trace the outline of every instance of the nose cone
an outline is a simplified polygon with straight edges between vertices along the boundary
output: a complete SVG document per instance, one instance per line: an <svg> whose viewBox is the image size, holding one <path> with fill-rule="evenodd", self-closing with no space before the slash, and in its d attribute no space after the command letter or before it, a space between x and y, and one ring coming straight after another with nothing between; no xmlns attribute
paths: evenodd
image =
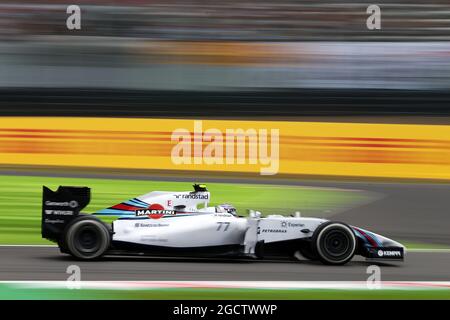
<svg viewBox="0 0 450 320"><path fill-rule="evenodd" d="M401 247L405 247L400 243L384 236L378 235L377 236L380 240L383 246L390 246Z"/></svg>
<svg viewBox="0 0 450 320"><path fill-rule="evenodd" d="M406 247L400 243L384 236L378 235L379 234L374 234L378 239L381 243L383 248L384 247L388 248L393 247L398 248L402 248L403 250L404 255L406 255Z"/></svg>
<svg viewBox="0 0 450 320"><path fill-rule="evenodd" d="M374 233L370 231L359 228L353 227L356 232L362 237L369 237L373 239L374 239L378 246L385 248L402 248L402 249L405 255L406 251L406 247L400 243L384 236Z"/></svg>

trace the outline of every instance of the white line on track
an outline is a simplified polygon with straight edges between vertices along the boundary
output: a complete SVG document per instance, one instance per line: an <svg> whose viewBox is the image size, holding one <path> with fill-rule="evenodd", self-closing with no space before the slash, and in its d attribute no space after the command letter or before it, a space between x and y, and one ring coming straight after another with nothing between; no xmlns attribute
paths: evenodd
<svg viewBox="0 0 450 320"><path fill-rule="evenodd" d="M431 253L450 253L450 248L434 248L436 249L431 248L427 249L418 248L414 248L408 249L407 247L406 251L408 252ZM38 245L18 244L0 244L0 247L27 247L34 248L32 247L43 248L56 248L59 246L55 245Z"/></svg>
<svg viewBox="0 0 450 320"><path fill-rule="evenodd" d="M22 248L55 248L59 247L55 244L0 244L0 248L15 248L13 247ZM406 256L410 253L418 252L419 253L450 253L450 248L448 249L422 249L416 248L418 249L406 249Z"/></svg>
<svg viewBox="0 0 450 320"><path fill-rule="evenodd" d="M168 288L177 289L214 289L283 289L338 289L342 290L355 289L365 290L369 289L366 281L81 281L76 283L82 289L134 290L142 290ZM378 289L390 290L395 289L425 290L434 289L439 289L450 290L450 282L438 281L381 281ZM16 287L33 288L66 288L75 282L69 281L0 281L0 284L12 285Z"/></svg>
<svg viewBox="0 0 450 320"><path fill-rule="evenodd" d="M59 247L56 245L38 245L16 244L0 244L0 247L40 247L44 248Z"/></svg>
<svg viewBox="0 0 450 320"><path fill-rule="evenodd" d="M410 252L430 253L450 253L450 247L449 249L445 248L434 249L432 248L426 249L416 248L408 249L408 248L406 249L407 253Z"/></svg>

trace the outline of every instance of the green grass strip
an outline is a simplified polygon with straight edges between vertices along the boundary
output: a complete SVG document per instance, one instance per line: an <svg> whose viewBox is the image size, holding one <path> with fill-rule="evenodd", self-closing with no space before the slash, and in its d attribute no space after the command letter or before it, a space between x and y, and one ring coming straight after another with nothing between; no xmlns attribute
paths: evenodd
<svg viewBox="0 0 450 320"><path fill-rule="evenodd" d="M395 300L421 300L425 299L442 300L450 300L450 289L370 289L356 290L323 289L276 290L262 289L191 289L187 288L138 290L102 290L66 289L18 288L3 284L0 287L0 300L7 300L17 299L36 300L124 300L128 299L135 300L261 300L265 299L278 300L382 300L386 299Z"/></svg>
<svg viewBox="0 0 450 320"><path fill-rule="evenodd" d="M183 182L143 181L112 179L64 178L28 176L16 176L0 175L0 244L49 244L49 242L40 238L40 220L42 197L42 185L48 186L54 190L60 185L71 186L90 186L92 191L91 202L84 211L90 213L152 191L185 191L192 190L192 183ZM303 215L316 216L323 216L329 213L368 199L368 194L361 192L356 192L336 189L307 188L295 186L260 185L248 184L223 183L208 183L208 188L212 195L212 205L223 203L231 203L236 206L240 214L246 214L247 209L259 210L265 214L291 214L298 209Z"/></svg>

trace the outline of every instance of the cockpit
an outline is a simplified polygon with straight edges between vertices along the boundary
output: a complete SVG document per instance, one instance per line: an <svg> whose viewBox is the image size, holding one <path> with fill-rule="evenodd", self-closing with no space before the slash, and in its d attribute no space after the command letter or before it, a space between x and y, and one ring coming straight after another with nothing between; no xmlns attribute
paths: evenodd
<svg viewBox="0 0 450 320"><path fill-rule="evenodd" d="M237 216L237 212L235 207L229 204L220 204L215 207L216 209L216 213L228 213L234 215L232 216Z"/></svg>

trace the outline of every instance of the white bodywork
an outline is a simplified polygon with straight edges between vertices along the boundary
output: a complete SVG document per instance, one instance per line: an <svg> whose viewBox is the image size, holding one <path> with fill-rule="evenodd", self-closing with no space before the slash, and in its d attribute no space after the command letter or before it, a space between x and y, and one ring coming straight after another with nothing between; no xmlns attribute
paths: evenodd
<svg viewBox="0 0 450 320"><path fill-rule="evenodd" d="M266 218L241 218L225 213L200 213L184 216L156 219L148 219L118 220L114 222L114 231L113 240L142 244L175 247L197 247L241 244L245 242L255 242L263 240L267 243L306 237L310 237L319 224L326 220L311 218L301 218L270 216ZM300 230L311 230L306 234Z"/></svg>
<svg viewBox="0 0 450 320"><path fill-rule="evenodd" d="M182 256L222 256L254 258L277 257L297 257L297 253L310 260L319 260L327 264L345 264L356 254L372 259L404 260L405 248L397 242L367 230L340 222L315 218L289 217L278 215L270 215L263 218L259 212L251 211L248 217L240 217L233 206L228 203L209 207L210 194L204 185L194 184L194 192L152 192L120 203L96 212L92 215L80 214L81 210L86 207L90 199L90 189L86 187L67 187L61 186L55 191L43 186L42 229L42 237L57 242L62 252L70 254L81 259L95 259L105 254L132 254ZM97 218L102 215L119 217L109 226ZM62 212L62 208L71 214L52 218L47 217L54 212Z"/></svg>
<svg viewBox="0 0 450 320"><path fill-rule="evenodd" d="M327 220L314 218L288 217L274 215L262 218L256 216L245 218L236 216L226 212L218 212L217 207L208 207L210 192L152 192L134 199L150 205L158 205L164 207L164 210L174 210L176 214L153 218L147 216L141 217L129 214L120 219L113 222L113 241L118 241L146 245L182 248L188 248L229 245L244 245L246 253L253 253L256 243L262 240L267 243L310 237L317 226Z"/></svg>

